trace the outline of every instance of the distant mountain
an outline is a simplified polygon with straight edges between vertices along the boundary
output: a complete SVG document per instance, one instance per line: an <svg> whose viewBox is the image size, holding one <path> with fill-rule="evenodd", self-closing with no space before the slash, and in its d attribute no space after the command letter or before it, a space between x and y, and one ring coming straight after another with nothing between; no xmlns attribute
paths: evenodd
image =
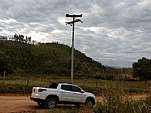
<svg viewBox="0 0 151 113"><path fill-rule="evenodd" d="M30 73L41 74L47 74L66 75L70 75L70 71L71 53L71 48L68 46L63 44L55 43L43 43L31 44L23 42L17 41L4 40L0 40L0 72L3 73L5 69L6 73L20 72ZM100 73L104 70L105 67L100 63L93 60L92 58L88 57L83 53L77 50L75 50L75 56L74 63L75 61L74 68L74 73L78 76L94 76Z"/></svg>

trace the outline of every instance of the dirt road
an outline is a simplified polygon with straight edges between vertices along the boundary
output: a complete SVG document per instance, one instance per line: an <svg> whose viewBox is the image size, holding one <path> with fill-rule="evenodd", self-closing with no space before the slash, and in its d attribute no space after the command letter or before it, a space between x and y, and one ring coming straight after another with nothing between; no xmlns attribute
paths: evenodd
<svg viewBox="0 0 151 113"><path fill-rule="evenodd" d="M43 113L47 110L38 107L36 103L31 101L29 96L0 96L0 113L25 113L23 112L27 113L25 112L30 113Z"/></svg>
<svg viewBox="0 0 151 113"><path fill-rule="evenodd" d="M19 96L13 95L7 95L3 96L0 96L0 113L45 113L49 110L45 109L43 109L39 107L38 107L36 103L31 101L29 96L21 96L17 95ZM129 98L135 100L142 100L146 98L146 95L130 95ZM103 101L103 98L100 96L101 97L97 97L97 102L99 102Z"/></svg>

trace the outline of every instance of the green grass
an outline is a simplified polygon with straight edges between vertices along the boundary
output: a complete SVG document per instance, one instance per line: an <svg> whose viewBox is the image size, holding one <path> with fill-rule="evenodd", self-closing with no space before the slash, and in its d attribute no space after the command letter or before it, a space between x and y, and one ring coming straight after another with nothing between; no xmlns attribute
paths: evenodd
<svg viewBox="0 0 151 113"><path fill-rule="evenodd" d="M104 80L88 79L85 78L81 79L74 79L74 84L76 84L80 86L85 90L91 92L92 92L98 95L100 94L104 96L108 100L101 103L97 103L93 111L86 108L66 107L57 108L53 110L49 110L48 113L151 113L151 97L148 97L147 100L141 101L132 101L124 100L123 102L122 96L127 94L124 92L137 93L144 93L145 90L150 90L151 82L151 81L148 81L148 87L146 87L144 82L142 81L118 81ZM48 76L38 75L34 77L30 75L25 75L27 76L10 76L5 79L7 80L2 80L2 78L0 78L0 88L2 88L5 90L9 89L9 88L13 90L24 91L24 93L28 93L32 88L34 86L48 86L50 83L55 82L70 82L70 78L64 77L52 76Z"/></svg>
<svg viewBox="0 0 151 113"><path fill-rule="evenodd" d="M111 88L116 90L117 89L121 89L125 91L125 92L134 93L143 93L146 89L145 83L142 81L120 81L104 80L100 80L88 78L76 79L78 78L74 79L74 84L76 84L82 87L84 90L92 92L98 95L99 95L105 92L107 88ZM53 82L65 82L70 83L70 77L65 77L63 76L61 77L49 75L50 76L40 75L34 75L36 76L29 75L25 75L19 76L21 75L16 76L12 75L13 76L8 76L4 81L1 77L0 80L0 88L5 88L9 87L22 90L26 89L31 90L32 87L35 86L41 86L45 87L52 83ZM150 85L151 87L151 81L149 81L148 84L147 90L150 90L149 87Z"/></svg>

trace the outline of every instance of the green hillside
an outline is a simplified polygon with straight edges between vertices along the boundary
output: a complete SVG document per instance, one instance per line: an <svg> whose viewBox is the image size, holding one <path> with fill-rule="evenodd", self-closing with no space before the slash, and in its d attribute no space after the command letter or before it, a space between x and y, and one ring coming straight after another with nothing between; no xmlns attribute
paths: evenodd
<svg viewBox="0 0 151 113"><path fill-rule="evenodd" d="M69 46L57 43L47 43L29 44L24 42L16 41L0 40L0 73L3 74L5 70L7 74L8 73L17 73L21 72L37 74L48 74L65 75L70 75L70 69L71 53L71 49ZM77 50L75 50L75 57L74 74L81 77L86 76L94 76L102 72L102 71L104 67L102 64L95 61L93 59L88 57L84 54Z"/></svg>

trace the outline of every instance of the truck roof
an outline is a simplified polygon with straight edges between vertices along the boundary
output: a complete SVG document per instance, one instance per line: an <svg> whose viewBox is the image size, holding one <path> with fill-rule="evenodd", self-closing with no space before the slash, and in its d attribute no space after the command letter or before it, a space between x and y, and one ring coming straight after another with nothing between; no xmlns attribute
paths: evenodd
<svg viewBox="0 0 151 113"><path fill-rule="evenodd" d="M68 85L77 86L78 88L78 86L71 83L53 83L49 85L49 88L57 88L58 84L63 85Z"/></svg>
<svg viewBox="0 0 151 113"><path fill-rule="evenodd" d="M73 86L80 87L76 85L71 83L59 83L57 84L66 85L71 85Z"/></svg>

